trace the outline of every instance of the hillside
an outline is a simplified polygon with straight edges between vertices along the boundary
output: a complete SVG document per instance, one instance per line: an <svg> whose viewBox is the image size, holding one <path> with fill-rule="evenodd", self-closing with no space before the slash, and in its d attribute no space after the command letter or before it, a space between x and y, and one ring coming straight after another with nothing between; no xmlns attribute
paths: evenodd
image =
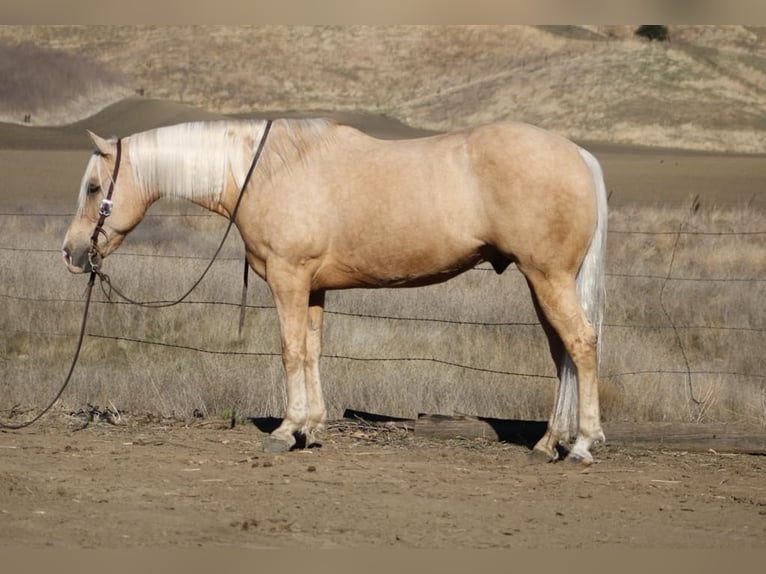
<svg viewBox="0 0 766 574"><path fill-rule="evenodd" d="M24 70L44 70L52 54L65 54L74 61L88 61L93 73L90 80L79 81L83 96L57 88L57 80L50 73L27 73L28 80L15 83L22 92L43 82L51 96L32 113L31 124L58 124L82 120L107 104L140 91L144 97L185 104L212 114L273 114L287 111L356 112L385 115L421 129L446 130L499 119L524 120L581 140L766 154L766 30L744 26L670 27L670 42L647 42L633 35L634 26L361 27L280 27L26 26L0 28L0 51L31 45L41 48L36 65L24 58ZM0 120L22 122L18 95L0 91Z"/></svg>

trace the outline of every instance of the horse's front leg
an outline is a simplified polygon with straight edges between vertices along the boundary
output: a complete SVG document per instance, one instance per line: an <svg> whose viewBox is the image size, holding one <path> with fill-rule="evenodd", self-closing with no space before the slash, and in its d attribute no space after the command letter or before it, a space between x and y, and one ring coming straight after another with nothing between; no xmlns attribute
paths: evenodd
<svg viewBox="0 0 766 574"><path fill-rule="evenodd" d="M281 424L264 443L263 450L271 452L286 452L296 444L295 433L304 430L309 419L309 409L306 382L307 335L309 319L309 293L308 282L300 280L300 274L291 268L281 272L270 268L268 274L268 283L272 291L280 322L283 366L286 374L287 405L284 419Z"/></svg>
<svg viewBox="0 0 766 574"><path fill-rule="evenodd" d="M311 292L309 303L306 342L305 377L308 412L307 420L302 431L305 435L307 447L319 443L316 434L324 429L326 417L326 409L320 382L319 363L321 352L323 319L325 295L324 291Z"/></svg>

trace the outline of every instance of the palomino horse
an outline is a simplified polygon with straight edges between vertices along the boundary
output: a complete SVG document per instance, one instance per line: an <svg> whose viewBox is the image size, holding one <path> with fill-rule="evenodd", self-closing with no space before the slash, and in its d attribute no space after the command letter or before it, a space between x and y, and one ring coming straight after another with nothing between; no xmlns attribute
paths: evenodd
<svg viewBox="0 0 766 574"><path fill-rule="evenodd" d="M78 209L63 241L63 258L70 272L89 272L118 247L155 201L164 196L182 197L230 219L232 215L245 244L248 264L270 286L280 321L283 365L286 372L287 404L284 420L263 444L267 450L278 451L292 448L301 432L310 446L327 418L318 369L325 293L332 289L418 286L444 281L486 260L500 273L513 262L527 279L560 379L547 431L534 448L555 461L558 443L574 440L568 456L575 461L592 462L591 445L604 439L600 421L597 385L598 342L604 299L604 262L607 216L605 188L599 164L593 156L570 141L528 124L499 123L447 134L411 140L377 140L349 127L322 120L189 122L109 141L90 133L96 148L82 179ZM253 155L260 145L264 151L235 209ZM93 232L101 208L103 229ZM111 183L111 203L102 201Z"/></svg>

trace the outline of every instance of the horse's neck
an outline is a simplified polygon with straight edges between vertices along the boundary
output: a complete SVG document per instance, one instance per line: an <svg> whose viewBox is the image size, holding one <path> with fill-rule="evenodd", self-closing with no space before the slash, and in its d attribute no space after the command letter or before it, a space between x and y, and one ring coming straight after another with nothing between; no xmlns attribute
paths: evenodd
<svg viewBox="0 0 766 574"><path fill-rule="evenodd" d="M134 172L148 201L152 202L165 197L184 199L215 211L224 193L230 179L227 152L220 133L212 132L206 125L178 125L139 134L131 146L131 158L134 163Z"/></svg>
<svg viewBox="0 0 766 574"><path fill-rule="evenodd" d="M175 201L180 201L191 203L212 212L228 217L229 213L227 209L228 202L224 199L223 204L220 198L215 194L211 193L210 195L190 194L186 195L175 192L168 192L157 187L156 189L149 191L147 199L147 207L162 199L169 199ZM229 194L225 189L222 195L221 193L221 198L227 198Z"/></svg>
<svg viewBox="0 0 766 574"><path fill-rule="evenodd" d="M172 197L185 199L224 216L231 216L237 201L255 153L261 147L259 143L277 145L279 158L293 158L297 161L318 132L326 128L326 122L306 122L296 124L292 131L298 130L301 134L288 136L280 147L280 138L273 135L266 141L268 123L241 123L209 124L201 123L181 124L140 134L137 144L137 159L140 163L139 174L149 194L156 194L152 201L163 197ZM268 154L264 154L264 161L260 161L253 179L262 181L264 171L269 174ZM245 140L255 144L253 149L242 145Z"/></svg>

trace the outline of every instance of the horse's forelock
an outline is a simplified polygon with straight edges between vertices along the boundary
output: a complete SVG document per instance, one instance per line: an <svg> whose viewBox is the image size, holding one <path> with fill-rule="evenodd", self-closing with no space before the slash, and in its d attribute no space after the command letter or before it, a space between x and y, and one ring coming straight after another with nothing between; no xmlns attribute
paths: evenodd
<svg viewBox="0 0 766 574"><path fill-rule="evenodd" d="M92 173L95 169L98 175L99 183L103 188L103 182L102 171L100 168L102 155L97 150L92 153L81 181L78 199L78 215L82 214L85 207L85 204L88 193L88 188Z"/></svg>

